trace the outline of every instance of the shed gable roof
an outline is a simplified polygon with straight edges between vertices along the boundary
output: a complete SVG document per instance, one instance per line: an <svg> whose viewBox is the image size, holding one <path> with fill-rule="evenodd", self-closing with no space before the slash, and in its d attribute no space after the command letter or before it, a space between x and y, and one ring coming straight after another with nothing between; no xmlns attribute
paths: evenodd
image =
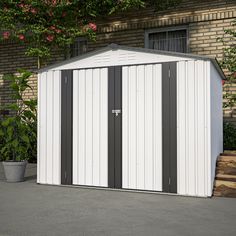
<svg viewBox="0 0 236 236"><path fill-rule="evenodd" d="M39 70L38 72L41 73L45 71L52 70L77 69L97 67L104 67L104 65L108 66L112 66L115 61L115 65L127 65L138 64L159 63L169 61L194 60L198 60L211 61L223 79L225 79L225 76L218 63L217 60L209 57L191 54L180 53L167 51L163 51L144 48L131 47L114 44L107 45L107 47L78 56L61 62L44 68ZM142 62L137 59L142 57Z"/></svg>

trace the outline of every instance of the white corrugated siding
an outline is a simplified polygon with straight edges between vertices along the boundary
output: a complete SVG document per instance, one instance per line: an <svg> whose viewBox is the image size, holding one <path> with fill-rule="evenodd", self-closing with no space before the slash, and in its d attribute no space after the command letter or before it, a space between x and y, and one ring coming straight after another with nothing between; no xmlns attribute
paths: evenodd
<svg viewBox="0 0 236 236"><path fill-rule="evenodd" d="M222 80L220 76L213 65L211 64L210 70L211 82L211 87L210 85L211 91L211 188L213 189L215 174L216 161L219 154L223 152L223 112L222 107L223 103L222 86Z"/></svg>
<svg viewBox="0 0 236 236"><path fill-rule="evenodd" d="M194 61L178 62L177 71L177 148L178 152L177 156L177 169L178 193L183 195L202 196L207 196L211 195L211 190L209 185L210 169L211 169L210 162L210 92L210 75L209 77L210 62L200 61Z"/></svg>
<svg viewBox="0 0 236 236"><path fill-rule="evenodd" d="M102 69L75 70L73 73L73 184L81 185L100 186L108 187L108 175L107 177L108 169L108 71L106 67Z"/></svg>
<svg viewBox="0 0 236 236"><path fill-rule="evenodd" d="M38 86L38 151L38 162L37 181L38 183L53 184L61 184L61 169L60 165L61 161L61 137L60 133L61 127L61 90L60 71L48 71L50 72L45 72L39 75Z"/></svg>
<svg viewBox="0 0 236 236"><path fill-rule="evenodd" d="M123 188L150 190L162 191L162 110L162 82L161 65L141 65L137 66L123 67L122 76L122 149L122 184Z"/></svg>

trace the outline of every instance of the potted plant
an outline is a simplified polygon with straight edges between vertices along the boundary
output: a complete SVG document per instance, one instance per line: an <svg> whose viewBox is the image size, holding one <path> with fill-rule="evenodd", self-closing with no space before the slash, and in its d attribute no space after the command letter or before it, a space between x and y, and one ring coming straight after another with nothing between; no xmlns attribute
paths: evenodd
<svg viewBox="0 0 236 236"><path fill-rule="evenodd" d="M1 116L0 125L0 157L3 162L3 166L7 182L19 182L24 180L25 169L27 164L27 160L31 158L31 154L35 152L36 144L37 139L36 126L36 100L32 99L28 100L24 98L25 91L28 89L32 89L29 85L29 77L32 75L30 71L20 70L18 75L4 75L3 80L7 82L12 90L12 102L9 104L1 108L1 110L8 110L10 114Z"/></svg>

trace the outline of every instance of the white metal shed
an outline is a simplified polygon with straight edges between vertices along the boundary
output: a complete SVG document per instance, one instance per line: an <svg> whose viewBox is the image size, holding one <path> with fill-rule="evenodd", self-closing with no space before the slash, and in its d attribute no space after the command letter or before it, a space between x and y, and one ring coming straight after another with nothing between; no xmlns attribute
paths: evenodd
<svg viewBox="0 0 236 236"><path fill-rule="evenodd" d="M138 48L133 48L112 44L95 52L89 53L40 70L38 77L38 163L37 182L41 184L68 185L78 185L138 190L157 191L195 196L211 196L214 182L216 160L218 155L223 151L222 110L222 80L224 76L215 59L188 54L167 52Z"/></svg>

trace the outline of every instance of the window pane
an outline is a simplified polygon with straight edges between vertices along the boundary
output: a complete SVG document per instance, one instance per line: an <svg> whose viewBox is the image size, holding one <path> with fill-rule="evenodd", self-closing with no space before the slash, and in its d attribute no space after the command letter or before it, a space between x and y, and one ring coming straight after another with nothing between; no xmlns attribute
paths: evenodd
<svg viewBox="0 0 236 236"><path fill-rule="evenodd" d="M149 47L153 49L162 50L168 50L168 44L166 38L167 40L167 33L165 32L160 32L162 33L157 33L149 34Z"/></svg>
<svg viewBox="0 0 236 236"><path fill-rule="evenodd" d="M169 51L182 52L187 52L187 43L186 30L179 30L177 31L169 31L168 34L168 49Z"/></svg>
<svg viewBox="0 0 236 236"><path fill-rule="evenodd" d="M85 53L86 53L87 49L87 41L86 39L82 39L80 38L76 40L71 46L71 57L73 57L81 55Z"/></svg>
<svg viewBox="0 0 236 236"><path fill-rule="evenodd" d="M186 30L177 30L175 31L170 31L153 33L149 34L149 48L153 49L162 50L179 52L183 52L183 53L187 52L187 35Z"/></svg>

